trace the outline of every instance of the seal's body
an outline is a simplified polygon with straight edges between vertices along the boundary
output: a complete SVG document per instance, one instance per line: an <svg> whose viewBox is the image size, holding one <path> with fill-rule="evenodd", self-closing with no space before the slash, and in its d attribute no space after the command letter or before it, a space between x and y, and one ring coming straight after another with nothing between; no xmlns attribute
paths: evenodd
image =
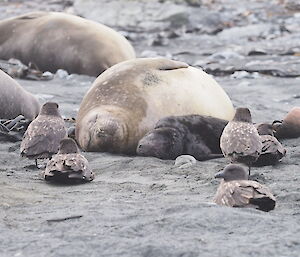
<svg viewBox="0 0 300 257"><path fill-rule="evenodd" d="M119 153L135 154L138 142L149 130L153 128L158 120L164 117L174 115L185 115L196 114L207 115L227 120L231 120L234 115L234 109L228 96L212 77L201 70L191 67L184 63L163 58L141 58L120 63L107 70L97 78L83 99L78 113L75 133L77 142L85 151L105 151Z"/></svg>
<svg viewBox="0 0 300 257"><path fill-rule="evenodd" d="M59 69L67 70L70 73L85 74L93 76L97 76L105 70L115 64L135 57L134 51L130 43L121 35L112 29L103 25L80 17L64 13L54 12L34 12L11 18L0 21L0 59L6 59L15 58L21 60L24 64L33 63L41 70L54 72Z"/></svg>
<svg viewBox="0 0 300 257"><path fill-rule="evenodd" d="M1 70L0 71L0 88L1 92L0 97L0 119L13 119L19 115L23 115L26 119L33 120L37 116L39 112L40 106L36 97L24 89L13 79L8 75Z"/></svg>
<svg viewBox="0 0 300 257"><path fill-rule="evenodd" d="M272 125L275 132L275 136L280 139L289 138L295 138L300 137L300 107L293 107L284 118L282 121L274 121Z"/></svg>

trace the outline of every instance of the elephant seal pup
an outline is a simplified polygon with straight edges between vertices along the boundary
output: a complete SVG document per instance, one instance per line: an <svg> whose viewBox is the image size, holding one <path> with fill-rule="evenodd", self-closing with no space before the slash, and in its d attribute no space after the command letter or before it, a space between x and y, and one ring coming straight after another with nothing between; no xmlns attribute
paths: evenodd
<svg viewBox="0 0 300 257"><path fill-rule="evenodd" d="M295 138L300 137L300 107L293 107L288 113L283 120L284 121L274 121L273 124L273 128L275 132L275 137L279 139L290 138Z"/></svg>
<svg viewBox="0 0 300 257"><path fill-rule="evenodd" d="M130 59L135 58L135 53L130 43L121 35L112 29L103 25L77 16L64 13L54 12L32 12L27 14L7 19L0 21L0 59L6 59L15 58L20 60L25 64L33 63L42 71L48 71L55 72L59 69L63 69L71 73L84 74L92 76L97 76L105 70L115 64Z"/></svg>
<svg viewBox="0 0 300 257"><path fill-rule="evenodd" d="M37 159L42 159L51 158L52 155L58 152L59 148L60 142L67 134L65 123L63 119L60 115L58 109L58 104L53 102L47 102L42 106L39 114L36 119L31 122L26 131L22 140L20 148L21 156L24 156L30 159L35 159L37 167Z"/></svg>
<svg viewBox="0 0 300 257"><path fill-rule="evenodd" d="M223 153L225 157L229 159L233 163L242 163L246 164L249 168L249 176L250 174L250 168L252 164L258 159L261 153L262 149L262 143L260 137L256 128L252 123L252 119L250 111L248 108L237 108L233 120L228 123L224 129L220 139L220 146Z"/></svg>
<svg viewBox="0 0 300 257"><path fill-rule="evenodd" d="M108 69L98 77L84 97L80 106L77 118L75 133L77 142L86 151L92 151L135 154L138 142L149 130L153 129L158 120L164 117L174 115L187 115L196 114L207 115L228 120L232 119L234 112L232 104L228 96L212 77L201 70L189 66L185 63L162 58L141 58L120 63Z"/></svg>
<svg viewBox="0 0 300 257"><path fill-rule="evenodd" d="M58 153L54 155L48 163L44 172L44 177L46 181L49 181L61 183L74 183L89 182L94 179L94 174L89 166L88 160L80 153L76 143L72 138L66 138L61 140Z"/></svg>
<svg viewBox="0 0 300 257"><path fill-rule="evenodd" d="M255 181L249 181L246 169L244 166L237 164L228 164L224 169L224 170L216 174L214 178L223 178L223 179L217 190L216 194L213 201L219 205L223 205L231 207L240 207L253 208L264 211L268 212L274 209L276 204L276 200L274 196L269 189L265 186Z"/></svg>
<svg viewBox="0 0 300 257"><path fill-rule="evenodd" d="M228 122L228 121L212 117L199 115L188 115L184 116L172 116L161 119L156 125L154 129L149 131L139 142L137 148L137 155L146 156L151 156L163 159L174 159L181 155L190 155L201 161L219 157L219 158L223 157L220 147L220 138L223 131Z"/></svg>
<svg viewBox="0 0 300 257"><path fill-rule="evenodd" d="M0 97L0 119L13 119L22 114L26 119L32 120L38 115L40 108L39 103L35 96L27 91L23 88L13 79L8 75L1 70L0 71L0 88L1 92Z"/></svg>

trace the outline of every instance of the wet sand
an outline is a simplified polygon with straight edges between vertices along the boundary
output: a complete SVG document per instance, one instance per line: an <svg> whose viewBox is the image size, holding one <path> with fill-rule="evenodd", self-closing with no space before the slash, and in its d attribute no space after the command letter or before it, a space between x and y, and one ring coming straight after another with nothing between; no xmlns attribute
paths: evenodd
<svg viewBox="0 0 300 257"><path fill-rule="evenodd" d="M154 256L299 256L300 248L300 138L281 141L287 149L287 156L277 165L251 169L254 178L270 187L277 199L277 205L274 211L267 213L254 210L220 207L211 203L219 182L213 175L227 164L225 159L205 161L183 169L174 166L174 160L166 161L155 158L112 155L107 153L83 153L89 161L96 174L95 180L87 184L72 186L57 186L46 183L32 161L19 157L19 143L0 143L0 195L1 240L0 256ZM167 56L200 66L213 75L228 94L236 107L245 106L250 107L254 122L270 121L281 118L294 106L299 106L300 36L300 15L295 7L292 12L287 5L290 1L238 1L204 1L200 7L188 5L183 1L172 1L91 1L36 1L0 2L1 18L32 10L63 10L76 13L88 18L98 20L119 30L131 40L137 51L138 56ZM95 78L81 75L72 75L47 81L17 80L21 85L38 97L41 103L49 100L58 102L64 117L75 117L82 98ZM145 11L143 16L137 15L141 10Z"/></svg>

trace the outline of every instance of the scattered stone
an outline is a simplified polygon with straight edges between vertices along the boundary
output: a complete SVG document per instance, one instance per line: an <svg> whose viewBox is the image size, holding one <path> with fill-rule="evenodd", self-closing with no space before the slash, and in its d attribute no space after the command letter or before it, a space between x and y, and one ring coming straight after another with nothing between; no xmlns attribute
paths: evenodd
<svg viewBox="0 0 300 257"><path fill-rule="evenodd" d="M182 156L178 156L175 160L175 164L174 165L181 169L187 168L193 166L197 161L193 156L189 155L180 155Z"/></svg>
<svg viewBox="0 0 300 257"><path fill-rule="evenodd" d="M55 77L57 77L61 79L67 78L69 74L68 73L67 71L62 69L58 69L55 74Z"/></svg>

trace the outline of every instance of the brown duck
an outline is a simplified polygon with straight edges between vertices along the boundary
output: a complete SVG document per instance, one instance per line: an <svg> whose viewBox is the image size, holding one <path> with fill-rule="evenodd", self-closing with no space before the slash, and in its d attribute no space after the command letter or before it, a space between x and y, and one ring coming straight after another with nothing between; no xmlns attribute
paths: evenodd
<svg viewBox="0 0 300 257"><path fill-rule="evenodd" d="M44 176L45 180L63 183L73 183L88 182L94 180L94 174L91 169L89 165L88 160L80 153L76 143L72 138L66 138L61 140L60 144L59 151L56 155L53 155L52 159L48 162L46 168L44 172Z"/></svg>
<svg viewBox="0 0 300 257"><path fill-rule="evenodd" d="M218 188L215 196L213 200L216 204L221 205L232 207L240 207L253 208L264 211L269 211L275 209L276 199L267 187L255 181L248 180L247 168L242 165L238 164L228 164L224 169L224 170L216 174L214 178L223 178L223 179Z"/></svg>
<svg viewBox="0 0 300 257"><path fill-rule="evenodd" d="M286 154L286 150L282 145L274 136L273 132L273 128L271 124L263 123L257 125L257 129L261 139L262 145L262 151L258 159L253 165L256 166L274 165L275 164L283 158Z"/></svg>
<svg viewBox="0 0 300 257"><path fill-rule="evenodd" d="M35 159L37 166L37 159L42 159L51 158L52 155L58 152L60 142L67 134L66 130L65 123L58 110L58 104L53 102L46 102L41 108L39 115L29 125L23 137L20 148L21 156L24 156L30 159Z"/></svg>
<svg viewBox="0 0 300 257"><path fill-rule="evenodd" d="M259 135L256 128L252 123L252 119L250 111L248 108L237 108L233 120L228 123L224 129L220 139L220 145L223 155L230 160L231 163L242 163L246 164L249 168L249 174L251 165L257 160L261 153L262 147L262 143Z"/></svg>

